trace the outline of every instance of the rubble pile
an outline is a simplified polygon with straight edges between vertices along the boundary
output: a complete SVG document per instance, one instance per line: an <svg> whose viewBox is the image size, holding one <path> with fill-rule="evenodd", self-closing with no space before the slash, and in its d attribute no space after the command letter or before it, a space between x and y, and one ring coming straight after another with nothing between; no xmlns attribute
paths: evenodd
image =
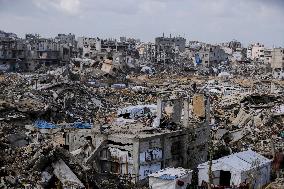
<svg viewBox="0 0 284 189"><path fill-rule="evenodd" d="M263 155L272 156L273 152L283 148L283 138L282 134L283 130L283 123L284 119L283 104L284 100L282 95L272 94L240 94L233 96L222 97L219 103L218 100L214 109L215 124L218 125L218 128L227 130L223 134L223 138L228 146L234 152L241 150L249 149L249 148Z"/></svg>
<svg viewBox="0 0 284 189"><path fill-rule="evenodd" d="M273 182L266 187L266 189L284 189L284 179L282 178L277 178L279 179L275 179L277 180Z"/></svg>

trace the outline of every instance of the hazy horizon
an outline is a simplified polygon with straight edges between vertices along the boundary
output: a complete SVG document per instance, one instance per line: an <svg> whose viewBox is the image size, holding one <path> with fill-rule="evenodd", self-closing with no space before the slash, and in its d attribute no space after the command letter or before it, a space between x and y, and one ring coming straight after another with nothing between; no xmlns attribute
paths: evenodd
<svg viewBox="0 0 284 189"><path fill-rule="evenodd" d="M0 0L0 30L16 33L19 37L23 37L27 33L38 33L44 37L53 37L60 33L74 33L76 37L83 36L106 38L118 38L122 36L138 38L144 41L153 41L156 36L162 36L162 34L175 36L179 35L191 41L195 40L214 44L230 41L234 39L240 41L246 46L251 43L259 42L265 44L266 47L279 46L284 46L284 1L280 0L252 0L248 1L242 0L235 1L231 0L179 0L178 2L173 0L12 0Z"/></svg>

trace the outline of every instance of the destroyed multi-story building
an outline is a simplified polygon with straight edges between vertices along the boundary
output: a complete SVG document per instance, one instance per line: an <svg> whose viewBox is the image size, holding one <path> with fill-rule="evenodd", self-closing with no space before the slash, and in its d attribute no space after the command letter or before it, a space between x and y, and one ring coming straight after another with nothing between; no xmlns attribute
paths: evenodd
<svg viewBox="0 0 284 189"><path fill-rule="evenodd" d="M248 46L247 54L247 58L253 60L261 62L265 61L264 60L264 52L265 48L263 44L259 43L254 43L256 44L252 44Z"/></svg>
<svg viewBox="0 0 284 189"><path fill-rule="evenodd" d="M28 55L28 48L25 41L17 37L17 35L12 33L8 33L1 31L0 34L1 34L0 41L0 64L2 69L0 70L9 71L24 70L27 66L26 58Z"/></svg>
<svg viewBox="0 0 284 189"><path fill-rule="evenodd" d="M163 35L164 36L155 38L155 46L156 50L155 54L156 62L160 62L167 63L176 61L179 52L184 52L185 50L186 39L182 37L172 37L170 34L170 37L165 37L163 33Z"/></svg>
<svg viewBox="0 0 284 189"><path fill-rule="evenodd" d="M201 64L206 67L215 67L220 63L227 60L228 56L223 49L219 46L217 46L206 44L206 45L201 47L196 53L195 51L195 57L197 57L201 60Z"/></svg>
<svg viewBox="0 0 284 189"><path fill-rule="evenodd" d="M225 48L230 49L231 53L229 51L229 55L230 54L234 52L237 51L242 48L242 46L241 42L234 40L229 42L223 43L221 43L220 46L223 47L227 47Z"/></svg>
<svg viewBox="0 0 284 189"><path fill-rule="evenodd" d="M78 44L77 46L79 50L80 53L80 57L93 59L99 61L104 61L104 64L102 70L111 70L108 68L104 68L107 67L114 67L111 62L114 62L118 64L130 63L131 65L134 61L134 59L138 59L139 57L139 53L136 49L135 47L137 40L133 39L122 38L120 42L115 39L104 39L84 37L79 37L78 40ZM106 72L109 73L109 71Z"/></svg>
<svg viewBox="0 0 284 189"><path fill-rule="evenodd" d="M91 58L97 55L96 54L96 53L101 50L101 42L99 38L83 37L78 37L77 41L78 39L77 47L79 50L80 54L82 57Z"/></svg>
<svg viewBox="0 0 284 189"><path fill-rule="evenodd" d="M283 79L284 77L284 48L275 48L272 50L272 54L271 67L273 72L273 76L276 78L278 78Z"/></svg>
<svg viewBox="0 0 284 189"><path fill-rule="evenodd" d="M149 42L147 43L143 43L138 45L137 47L138 53L139 51L140 60L142 60L144 62L154 62L156 61L155 56L156 58L156 47L154 43Z"/></svg>
<svg viewBox="0 0 284 189"><path fill-rule="evenodd" d="M272 62L272 49L265 48L264 53L264 64L269 65L270 66Z"/></svg>
<svg viewBox="0 0 284 189"><path fill-rule="evenodd" d="M55 37L55 41L60 44L60 55L61 61L66 62L70 61L70 58L77 57L78 54L77 43L76 39L74 34L68 33L70 34L59 34Z"/></svg>
<svg viewBox="0 0 284 189"><path fill-rule="evenodd" d="M228 59L230 59L230 61L235 62L237 61L238 62L246 61L247 53L247 49L242 46L241 42L235 40L225 43L221 43L220 45L221 49L223 49L228 56Z"/></svg>
<svg viewBox="0 0 284 189"><path fill-rule="evenodd" d="M77 42L76 41L75 35L70 33L68 34L58 34L55 38L55 40L61 43L63 43L71 45L75 47Z"/></svg>
<svg viewBox="0 0 284 189"><path fill-rule="evenodd" d="M25 39L18 38L12 37L7 36L0 39L0 47L1 64L6 66L7 70L14 71L18 70L27 71L32 71L39 67L47 67L53 65L58 65L69 62L70 58L74 56L73 52L74 50L74 41L70 44L66 37L64 40L62 39L63 34L59 34L60 38L55 39L51 39L41 38L39 35L27 34Z"/></svg>

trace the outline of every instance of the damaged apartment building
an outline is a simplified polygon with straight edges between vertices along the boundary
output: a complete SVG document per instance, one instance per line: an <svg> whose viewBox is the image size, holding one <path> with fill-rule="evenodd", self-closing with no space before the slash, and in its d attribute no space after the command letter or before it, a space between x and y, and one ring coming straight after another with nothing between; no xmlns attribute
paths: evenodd
<svg viewBox="0 0 284 189"><path fill-rule="evenodd" d="M78 40L77 46L79 53L79 57L86 59L91 59L96 62L101 64L101 70L108 74L112 75L116 75L117 72L126 70L126 68L133 68L135 62L139 57L139 53L135 46L139 40L132 39L128 39L125 37L121 37L120 42L115 39L104 39L89 37L79 37Z"/></svg>
<svg viewBox="0 0 284 189"><path fill-rule="evenodd" d="M271 66L274 79L275 78L280 79L284 79L284 48L275 48L273 49L271 54L272 54Z"/></svg>
<svg viewBox="0 0 284 189"><path fill-rule="evenodd" d="M129 39L125 39L125 37L121 37L121 38L120 42L115 39L103 39L91 37L78 37L78 41L77 46L78 50L81 57L90 58L103 58L107 57L109 53L114 52L125 52L129 50L134 50L135 46L135 44L140 40Z"/></svg>
<svg viewBox="0 0 284 189"><path fill-rule="evenodd" d="M77 157L81 157L86 166L95 168L99 173L110 173L115 174L121 177L126 177L134 183L139 184L146 184L148 175L167 167L178 167L195 168L198 164L207 161L207 151L210 132L209 123L209 99L202 94L197 94L190 98L176 97L172 98L168 96L159 98L157 104L153 106L156 109L155 114L150 114L149 106L140 106L132 107L131 110L118 114L119 117L102 125L94 126L91 132L82 133L72 132L66 133L66 147L70 150L72 154L77 154Z"/></svg>
<svg viewBox="0 0 284 189"><path fill-rule="evenodd" d="M195 61L196 63L208 68L209 67L215 67L220 63L227 60L228 58L228 54L219 46L207 44L206 45L202 45L195 53Z"/></svg>
<svg viewBox="0 0 284 189"><path fill-rule="evenodd" d="M220 43L221 49L223 49L228 56L228 60L232 61L233 62L246 62L247 60L247 48L244 48L241 43L241 42L235 40L225 43Z"/></svg>
<svg viewBox="0 0 284 189"><path fill-rule="evenodd" d="M177 61L178 56L180 52L184 52L185 51L186 39L182 37L172 37L170 34L170 37L165 37L163 33L163 35L164 36L155 38L155 62L162 63L169 63Z"/></svg>
<svg viewBox="0 0 284 189"><path fill-rule="evenodd" d="M68 63L71 57L74 56L75 46L75 36L70 34L68 35L60 34L54 39L41 38L39 35L30 34L26 34L25 40L14 35L11 36L4 32L3 31L0 40L0 63L2 71L33 71L41 67L48 67L54 65L58 65Z"/></svg>

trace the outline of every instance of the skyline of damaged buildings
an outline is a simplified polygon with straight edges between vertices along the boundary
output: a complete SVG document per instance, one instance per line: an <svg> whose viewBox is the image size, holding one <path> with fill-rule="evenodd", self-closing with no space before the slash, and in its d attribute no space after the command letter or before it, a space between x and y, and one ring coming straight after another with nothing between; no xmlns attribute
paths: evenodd
<svg viewBox="0 0 284 189"><path fill-rule="evenodd" d="M59 34L53 38L44 38L37 34L26 34L24 39L18 38L16 34L0 31L0 153L5 155L0 156L0 188L94 188L105 189L144 188L159 189L174 188L178 189L199 188L257 188L265 186L274 189L284 186L283 155L284 145L284 48L266 48L261 42L244 47L241 42L235 40L218 44L208 44L197 41L188 41L183 37L163 34L152 42L143 42L139 39L125 37L104 39L96 37L77 37L72 34Z"/></svg>
<svg viewBox="0 0 284 189"><path fill-rule="evenodd" d="M43 65L48 66L53 64L64 65L73 58L90 58L99 61L114 57L114 61L119 63L122 62L130 64L139 60L161 63L167 63L181 61L181 58L185 58L190 59L193 64L201 65L206 68L216 68L219 63L227 61L248 62L257 62L266 66L268 70L272 71L274 77L281 79L283 76L284 59L283 48L279 47L271 48L267 48L261 43L250 44L247 48L243 47L241 43L237 41L233 41L226 43L221 43L216 45L208 44L196 41L190 41L187 43L185 38L181 37L164 36L155 38L155 43L148 42L145 43L138 39L122 37L119 40L115 39L101 39L97 37L79 37L75 40L75 35L71 34L60 34L53 38L43 38L38 34L26 34L25 39L18 38L16 34L12 33L7 33L1 30L0 41L0 61L2 69L7 70L16 71L33 71L38 67Z"/></svg>

